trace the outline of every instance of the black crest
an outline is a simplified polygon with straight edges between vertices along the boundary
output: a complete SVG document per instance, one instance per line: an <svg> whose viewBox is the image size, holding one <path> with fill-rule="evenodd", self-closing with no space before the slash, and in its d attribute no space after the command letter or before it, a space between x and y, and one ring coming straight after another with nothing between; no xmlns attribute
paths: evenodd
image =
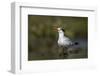
<svg viewBox="0 0 100 76"><path fill-rule="evenodd" d="M64 32L66 31L62 28L61 30Z"/></svg>

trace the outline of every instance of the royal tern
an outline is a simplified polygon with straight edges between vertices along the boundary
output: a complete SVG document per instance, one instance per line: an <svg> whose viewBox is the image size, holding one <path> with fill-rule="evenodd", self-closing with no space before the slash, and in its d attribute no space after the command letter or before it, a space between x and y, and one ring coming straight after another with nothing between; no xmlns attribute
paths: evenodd
<svg viewBox="0 0 100 76"><path fill-rule="evenodd" d="M58 37L58 45L61 46L68 48L69 46L76 45L79 43L77 42L73 43L70 38L64 35L64 29L61 28L57 28L59 34Z"/></svg>
<svg viewBox="0 0 100 76"><path fill-rule="evenodd" d="M63 56L68 55L68 51L67 51L69 47L73 46L78 44L78 42L74 42L76 43L72 42L72 40L70 38L64 35L64 29L63 29L59 27L58 29L57 27L58 33L58 45L61 47L63 47ZM66 48L66 49L65 50L65 48Z"/></svg>

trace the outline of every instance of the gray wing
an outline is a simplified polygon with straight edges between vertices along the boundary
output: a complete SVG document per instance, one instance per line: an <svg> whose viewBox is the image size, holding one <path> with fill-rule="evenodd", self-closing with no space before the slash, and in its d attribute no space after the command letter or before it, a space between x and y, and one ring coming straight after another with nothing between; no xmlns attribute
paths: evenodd
<svg viewBox="0 0 100 76"><path fill-rule="evenodd" d="M69 37L64 37L64 45L68 45L66 46L72 45L72 43L71 39L67 38Z"/></svg>

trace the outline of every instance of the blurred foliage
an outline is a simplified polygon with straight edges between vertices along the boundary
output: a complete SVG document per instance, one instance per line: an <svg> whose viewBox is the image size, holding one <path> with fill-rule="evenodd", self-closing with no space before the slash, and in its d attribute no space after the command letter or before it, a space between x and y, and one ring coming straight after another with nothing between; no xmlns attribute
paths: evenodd
<svg viewBox="0 0 100 76"><path fill-rule="evenodd" d="M87 39L88 25L88 18L86 17L71 17L65 16L67 17L61 16L48 16L32 15L28 15L28 53L29 51L28 56L29 60L44 59L54 59L58 58L57 50L58 50L57 42L58 32L56 31L54 31L54 27L61 27L65 29L65 35L66 35L71 38L73 39L78 38L83 38Z"/></svg>

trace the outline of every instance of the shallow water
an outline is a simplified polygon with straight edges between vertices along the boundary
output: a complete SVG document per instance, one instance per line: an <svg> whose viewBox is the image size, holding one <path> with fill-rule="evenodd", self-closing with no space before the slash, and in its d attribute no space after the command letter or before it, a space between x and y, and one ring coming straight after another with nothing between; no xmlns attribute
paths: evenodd
<svg viewBox="0 0 100 76"><path fill-rule="evenodd" d="M29 58L29 60L46 60L59 59L73 59L86 58L88 57L88 53L87 46L88 48L87 44L88 46L87 42L88 43L86 39L79 38L81 39L74 39L73 42L77 42L80 44L70 47L71 49L72 47L74 52L69 54L69 55L64 56L63 54L64 57L62 57L60 56L58 50L61 48L57 47L57 43L55 43L53 47L48 47L48 49L44 48L44 50L42 50L43 48L42 46L41 49L36 51L33 51L29 52L28 56ZM63 52L62 48L60 51ZM68 50L66 49L65 49L66 51ZM76 51L78 52L75 52Z"/></svg>

